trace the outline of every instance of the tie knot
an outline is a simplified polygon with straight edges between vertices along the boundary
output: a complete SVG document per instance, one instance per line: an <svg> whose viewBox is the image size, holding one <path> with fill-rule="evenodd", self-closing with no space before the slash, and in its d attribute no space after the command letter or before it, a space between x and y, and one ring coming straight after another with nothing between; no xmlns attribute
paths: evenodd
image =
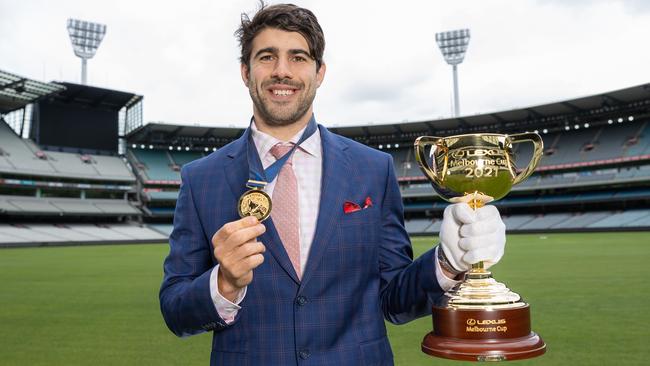
<svg viewBox="0 0 650 366"><path fill-rule="evenodd" d="M286 144L288 145L283 145L282 143L278 143L272 147L270 151L272 155L277 159L275 160L282 158L286 153L292 149L294 144L292 143ZM291 157L289 157L289 162L291 161Z"/></svg>

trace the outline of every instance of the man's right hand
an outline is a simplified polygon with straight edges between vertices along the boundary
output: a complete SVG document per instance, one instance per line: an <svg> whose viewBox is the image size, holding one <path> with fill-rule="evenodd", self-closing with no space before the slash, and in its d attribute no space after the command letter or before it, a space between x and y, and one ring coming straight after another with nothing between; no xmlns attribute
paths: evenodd
<svg viewBox="0 0 650 366"><path fill-rule="evenodd" d="M217 278L217 282L219 293L231 302L235 300L239 291L252 282L254 269L263 263L264 259L265 246L260 242L256 241L257 237L264 233L266 229L255 217L249 216L239 220L227 223L216 232L212 238L213 252L220 266Z"/></svg>
<svg viewBox="0 0 650 366"><path fill-rule="evenodd" d="M443 216L443 220L440 230L441 247L447 259L453 268L459 271L466 271L470 269L472 264L484 260L484 268L487 269L498 262L503 255L506 241L505 226L497 209L492 205L486 205L475 210L465 203L456 203L446 207Z"/></svg>

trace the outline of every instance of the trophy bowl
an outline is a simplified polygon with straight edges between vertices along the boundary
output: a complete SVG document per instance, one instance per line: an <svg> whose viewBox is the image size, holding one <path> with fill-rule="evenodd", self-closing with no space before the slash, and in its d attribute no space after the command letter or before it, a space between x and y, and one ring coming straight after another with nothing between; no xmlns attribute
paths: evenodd
<svg viewBox="0 0 650 366"><path fill-rule="evenodd" d="M535 357L545 353L546 345L538 335L531 331L530 306L503 284L496 281L484 267L482 262L478 262L466 273L462 282L444 294L432 308L433 331L426 335L422 343L422 351L433 356L459 360L478 361L497 361L514 360ZM506 196L514 185L521 183L533 173L543 153L543 141L537 133L523 133L510 135L489 133L478 133L445 137L422 136L415 140L416 158L422 171L430 181L435 192L450 203L465 202L475 209ZM529 164L519 172L516 168L513 145L524 142L533 143L533 153Z"/></svg>
<svg viewBox="0 0 650 366"><path fill-rule="evenodd" d="M444 199L451 202L471 202L484 204L502 198L511 190L512 186L522 182L532 174L543 153L543 141L537 133L525 133L509 135L486 133L472 134L443 137L421 136L415 142L416 158L423 172L429 179L435 191ZM534 144L534 152L531 161L525 169L518 173L513 158L513 144L529 141Z"/></svg>

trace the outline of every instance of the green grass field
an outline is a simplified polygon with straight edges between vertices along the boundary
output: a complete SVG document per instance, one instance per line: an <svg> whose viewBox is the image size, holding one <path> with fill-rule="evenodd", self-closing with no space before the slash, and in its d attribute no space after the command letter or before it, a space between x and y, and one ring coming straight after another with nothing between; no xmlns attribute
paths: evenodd
<svg viewBox="0 0 650 366"><path fill-rule="evenodd" d="M162 275L162 261L167 252L167 245L134 245L9 249L0 250L0 365L208 365L211 333L179 340L168 331L160 314L157 294ZM639 233L619 233L522 235L509 235L505 258L493 269L496 279L506 284L531 304L534 330L542 336L548 345L547 354L537 359L514 362L529 365L647 365L650 358L650 282L650 232ZM431 328L431 319L427 317L405 325L388 327L397 365L457 365L462 363L430 358L420 352L420 340ZM436 238L414 238L416 255L430 248Z"/></svg>

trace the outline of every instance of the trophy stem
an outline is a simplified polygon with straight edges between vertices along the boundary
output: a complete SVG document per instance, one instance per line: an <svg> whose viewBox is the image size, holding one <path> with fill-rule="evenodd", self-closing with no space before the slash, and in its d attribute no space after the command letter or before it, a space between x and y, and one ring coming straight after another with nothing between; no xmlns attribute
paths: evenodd
<svg viewBox="0 0 650 366"><path fill-rule="evenodd" d="M479 261L478 263L472 264L472 266L470 270L470 272L478 272L483 273L485 272L484 265L483 261Z"/></svg>
<svg viewBox="0 0 650 366"><path fill-rule="evenodd" d="M468 202L468 203L471 208L475 210L484 206L485 204L484 202L474 197ZM474 192L473 195L476 196L478 192Z"/></svg>

